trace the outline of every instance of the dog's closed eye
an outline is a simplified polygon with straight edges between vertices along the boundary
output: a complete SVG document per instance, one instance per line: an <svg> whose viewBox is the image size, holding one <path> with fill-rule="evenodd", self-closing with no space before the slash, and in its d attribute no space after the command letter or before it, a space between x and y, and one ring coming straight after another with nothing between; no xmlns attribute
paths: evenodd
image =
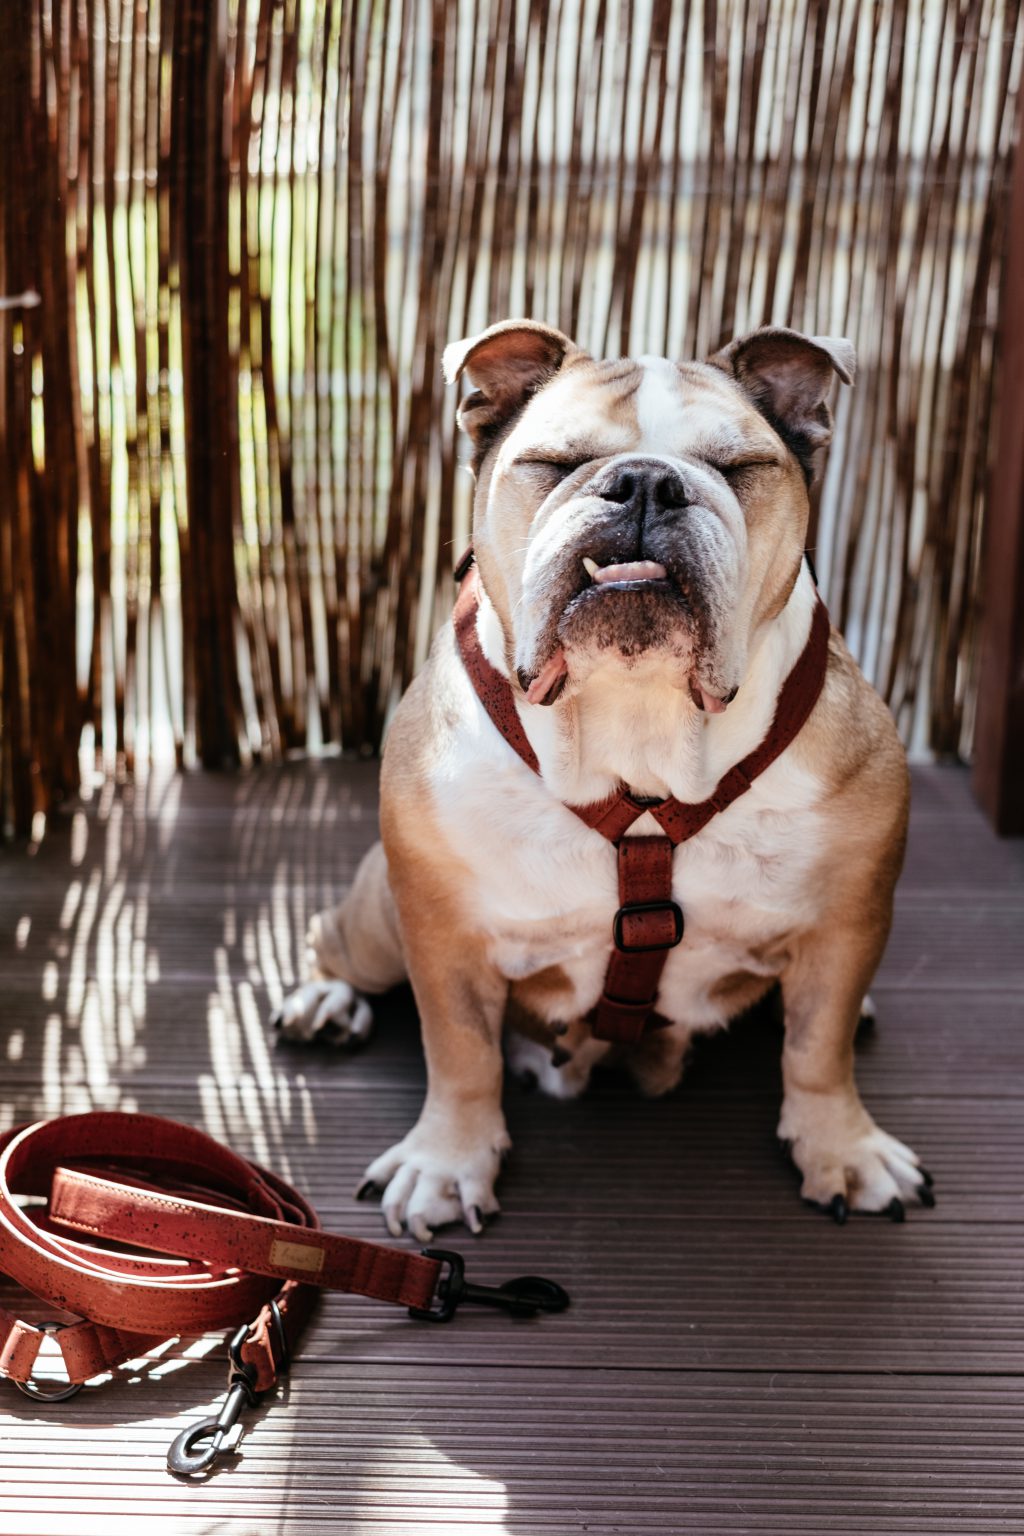
<svg viewBox="0 0 1024 1536"><path fill-rule="evenodd" d="M755 471L779 468L778 460L763 457L724 461L708 460L709 466L722 475L730 485L740 483L751 473Z"/></svg>
<svg viewBox="0 0 1024 1536"><path fill-rule="evenodd" d="M522 456L515 460L515 467L526 471L537 479L549 485L557 484L591 461L585 457L572 457L542 456Z"/></svg>

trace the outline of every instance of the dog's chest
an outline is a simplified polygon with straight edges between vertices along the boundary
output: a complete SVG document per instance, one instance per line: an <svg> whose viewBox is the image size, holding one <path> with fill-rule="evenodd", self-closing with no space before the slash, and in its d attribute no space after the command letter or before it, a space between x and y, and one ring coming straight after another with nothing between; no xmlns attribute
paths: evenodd
<svg viewBox="0 0 1024 1536"><path fill-rule="evenodd" d="M600 994L611 946L612 920L618 905L617 858L614 847L552 798L538 779L511 765L491 763L481 769L472 765L460 777L459 793L442 796L442 817L453 827L460 824L459 849L472 877L467 899L475 927L486 933L491 960L506 978L527 988L534 1009L552 1020L586 1013ZM750 791L673 854L673 895L684 911L685 940L668 955L659 1002L660 1011L694 1027L723 1022L731 1009L719 997L722 979L740 974L769 977L778 973L788 937L812 919L816 901L812 869L817 862L818 814L812 809L820 787L783 758ZM649 815L634 825L633 834L654 835L661 831ZM558 985L531 987L529 978L543 978L557 972Z"/></svg>

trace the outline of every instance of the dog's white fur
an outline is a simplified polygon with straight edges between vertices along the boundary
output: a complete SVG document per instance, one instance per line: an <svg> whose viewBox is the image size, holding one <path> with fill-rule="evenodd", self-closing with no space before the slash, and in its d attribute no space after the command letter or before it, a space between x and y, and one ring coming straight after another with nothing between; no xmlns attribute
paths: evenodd
<svg viewBox="0 0 1024 1536"><path fill-rule="evenodd" d="M701 462L707 441L764 441L762 417L713 383L685 386L674 363L644 357L630 415L603 421L605 463L614 467L617 455L652 455L708 482L708 539L729 538L735 566L719 602L728 615L722 665L742 678L739 695L722 715L699 713L681 680L678 656L652 650L624 666L614 651L587 655L571 692L554 709L527 704L511 668L534 653L545 611L529 612L531 565L543 569L593 503L576 503L503 553L508 593L521 595L510 614L482 595L477 630L487 659L510 680L522 724L542 770L534 775L499 734L479 700L447 628L402 708L387 753L382 816L387 854L373 850L343 906L314 920L310 943L316 977L284 1002L285 1033L307 1039L328 1021L336 1040L363 1038L370 1022L361 991L380 991L410 971L423 1019L430 1085L421 1120L401 1142L370 1164L365 1178L382 1189L387 1227L427 1240L438 1225L463 1218L474 1231L497 1205L493 1187L508 1140L501 1109L495 1021L520 1001L543 1039L545 1024L567 1032L568 1061L556 1068L548 1045L512 1032L508 1059L561 1097L579 1092L607 1048L580 1022L601 993L608 960L610 915L618 904L615 850L566 808L600 801L622 782L641 795L699 802L766 736L781 686L806 644L816 597L804 564L779 610L758 616L740 501L725 495ZM779 1133L793 1143L807 1198L826 1204L839 1194L859 1209L878 1210L925 1187L913 1153L876 1127L857 1096L847 1051L861 1000L884 939L902 835L899 753L888 717L835 640L821 722L674 855L673 894L685 913L686 941L668 954L657 1007L672 1023L653 1050L625 1054L643 1088L656 1093L675 1085L690 1035L723 1025L737 1009L723 978L739 975L754 994L782 975L787 1008L786 1093ZM491 450L478 498L478 526L504 528L504 498L516 498L516 456L538 435L537 407L530 407ZM579 401L568 385L545 393L546 440L572 438ZM839 856L856 869L832 904L822 884ZM793 475L777 496L779 508L803 494ZM661 830L648 815L630 829L637 835ZM841 737L866 732L860 757ZM814 974L829 967L830 938L837 952L834 978ZM884 887L872 908L872 880Z"/></svg>
<svg viewBox="0 0 1024 1536"><path fill-rule="evenodd" d="M613 666L578 700L575 752L568 753L550 713L523 704L519 713L541 766L540 779L523 765L495 730L456 656L449 681L458 719L444 752L431 769L431 793L445 835L460 843L471 881L465 896L487 936L492 963L512 982L557 964L572 981L572 994L552 1002L547 1019L579 1018L593 1006L601 991L608 958L607 913L618 905L615 852L564 806L552 807L552 793L568 805L598 802L620 781L689 803L705 800L731 765L754 749L767 732L779 687L806 643L814 597L813 583L805 569L781 619L764 637L743 690L747 698L693 739L689 754L679 749L692 733L693 706L662 674L641 681ZM716 817L675 858L673 894L685 913L688 942L669 954L662 985L665 1015L692 1031L725 1024L729 1015L708 995L715 982L733 969L762 970L750 951L778 932L808 920L816 895L808 888L807 871L818 855L818 829L811 811L820 789L814 775L783 754L724 817ZM494 611L484 604L480 627L493 664L505 667L494 642ZM637 835L660 832L649 814L630 829Z"/></svg>

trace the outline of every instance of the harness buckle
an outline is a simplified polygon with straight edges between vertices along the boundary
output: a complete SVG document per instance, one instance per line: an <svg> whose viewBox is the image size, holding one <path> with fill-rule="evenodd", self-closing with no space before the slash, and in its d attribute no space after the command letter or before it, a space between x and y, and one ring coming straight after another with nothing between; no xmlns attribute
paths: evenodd
<svg viewBox="0 0 1024 1536"><path fill-rule="evenodd" d="M681 942L684 932L684 918L682 910L674 900L666 899L645 903L628 903L620 906L615 915L613 926L613 937L616 948L623 953L629 954L653 952L675 947ZM627 942L624 930L624 923L627 918L649 913L670 913L673 919L674 933L672 938L662 942L641 944Z"/></svg>

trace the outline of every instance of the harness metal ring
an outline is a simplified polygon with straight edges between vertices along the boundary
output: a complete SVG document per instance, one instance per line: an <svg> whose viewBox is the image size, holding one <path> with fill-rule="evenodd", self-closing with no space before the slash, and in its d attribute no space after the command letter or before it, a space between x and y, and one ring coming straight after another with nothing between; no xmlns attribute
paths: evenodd
<svg viewBox="0 0 1024 1536"><path fill-rule="evenodd" d="M58 1403L69 1400L82 1390L84 1382L70 1383L53 1391L45 1391L30 1378L26 1381L15 1380L14 1384L20 1392L31 1400L43 1403ZM36 1325L39 1331L45 1334L57 1334L69 1325L51 1321Z"/></svg>

